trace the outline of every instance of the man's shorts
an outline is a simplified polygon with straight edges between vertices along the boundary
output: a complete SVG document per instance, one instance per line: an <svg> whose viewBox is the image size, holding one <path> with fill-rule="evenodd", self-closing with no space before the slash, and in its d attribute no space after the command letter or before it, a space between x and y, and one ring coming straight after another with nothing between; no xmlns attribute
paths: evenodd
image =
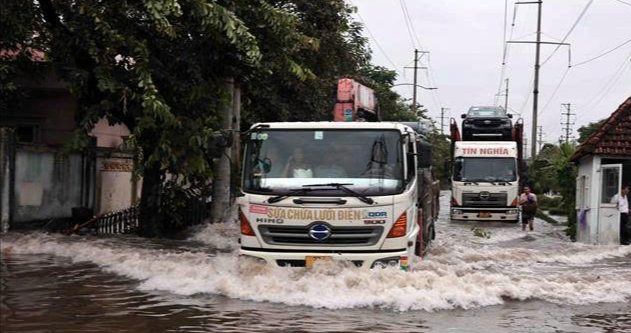
<svg viewBox="0 0 631 333"><path fill-rule="evenodd" d="M522 224L528 224L528 222L534 218L534 216L530 214L523 214L522 212Z"/></svg>

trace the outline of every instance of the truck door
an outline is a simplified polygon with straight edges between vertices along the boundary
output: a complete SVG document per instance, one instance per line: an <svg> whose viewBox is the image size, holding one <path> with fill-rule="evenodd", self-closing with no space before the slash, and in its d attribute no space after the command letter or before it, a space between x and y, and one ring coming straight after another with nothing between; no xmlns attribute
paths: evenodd
<svg viewBox="0 0 631 333"><path fill-rule="evenodd" d="M611 200L614 195L619 194L621 190L622 174L622 164L612 164L610 165L602 165L601 170L601 179L599 200L598 233L598 244L604 245L607 244L620 244L619 236L620 216L619 211L616 204L612 204Z"/></svg>

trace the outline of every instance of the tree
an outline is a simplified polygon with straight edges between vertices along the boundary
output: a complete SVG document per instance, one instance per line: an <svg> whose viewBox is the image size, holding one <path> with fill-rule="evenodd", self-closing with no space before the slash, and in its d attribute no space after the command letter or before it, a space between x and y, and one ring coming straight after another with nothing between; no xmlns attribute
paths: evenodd
<svg viewBox="0 0 631 333"><path fill-rule="evenodd" d="M282 5L300 18L296 27L312 38L295 44L312 43L313 48L296 53L295 60L310 70L304 72L303 79L297 76L287 75L286 71L278 70L273 64L274 58L285 57L287 52L267 42L262 46L274 54L268 58L272 65L263 64L264 71L258 72L244 83L244 126L261 121L317 121L330 120L334 106L338 79L342 77L358 77L361 69L369 66L370 54L367 40L362 35L362 26L352 19L353 8L349 6L343 1L321 1L296 0L292 1L277 1L278 6Z"/></svg>
<svg viewBox="0 0 631 333"><path fill-rule="evenodd" d="M418 106L416 115L408 101L404 99L392 89L397 77L396 71L388 69L382 66L369 65L361 69L358 80L368 86L375 90L383 120L388 121L416 121L420 118L424 118L426 111L422 105Z"/></svg>
<svg viewBox="0 0 631 333"><path fill-rule="evenodd" d="M244 80L273 70L299 81L311 76L310 71L297 60L302 53L316 52L318 42L300 31L300 18L288 2L267 2L262 0L232 1L186 0L150 0L139 2L76 2L72 0L21 1L7 8L6 17L24 15L23 8L30 8L37 23L10 21L9 31L25 31L50 37L44 46L49 62L69 84L80 105L78 112L79 131L71 147L80 148L87 144L87 135L98 119L105 117L112 123L124 123L133 132L128 142L138 150L137 174L144 176L140 212L145 235L152 236L161 233L159 186L167 173L178 175L182 183L203 188L211 174L211 159L207 158L206 144L220 129L217 110L228 101L223 82L228 76ZM18 42L24 44L29 40L29 33L22 33Z"/></svg>
<svg viewBox="0 0 631 333"><path fill-rule="evenodd" d="M528 168L528 181L535 191L542 193L553 191L554 192L559 192L559 188L557 185L557 179L552 166L560 153L558 146L551 144L545 144L535 158L530 161Z"/></svg>
<svg viewBox="0 0 631 333"><path fill-rule="evenodd" d="M49 65L55 68L69 84L79 103L77 135L70 146L78 149L88 144L87 135L98 120L104 117L111 123L124 123L132 133L128 143L138 151L136 174L143 177L140 217L144 236L160 235L163 222L157 212L169 212L160 206L160 186L167 174L176 175L179 183L203 190L212 174L212 160L208 155L207 143L226 128L221 128L218 110L231 101L224 82L229 77L242 84L245 122L263 120L328 120L334 101L335 85L339 77L355 75L369 64L370 53L360 25L352 20L353 9L342 1L316 2L304 0L147 0L138 2L51 0L14 1L7 7L3 6L3 31L17 32L11 43L28 46L34 35L45 37L40 49L45 50Z"/></svg>
<svg viewBox="0 0 631 333"><path fill-rule="evenodd" d="M572 163L571 158L576 148L575 144L569 144L563 143L559 148L559 153L553 163L552 168L557 179L558 190L562 197L562 201L561 208L564 210L568 217L568 227L566 230L567 235L571 237L572 240L575 240L576 234L576 221L577 219L575 207L576 193L576 183L577 171L576 166Z"/></svg>
<svg viewBox="0 0 631 333"><path fill-rule="evenodd" d="M581 126L578 130L579 136L578 141L577 139L578 144L581 144L586 141L588 137L598 129L606 120L607 119L603 119L596 122L590 122L589 124Z"/></svg>

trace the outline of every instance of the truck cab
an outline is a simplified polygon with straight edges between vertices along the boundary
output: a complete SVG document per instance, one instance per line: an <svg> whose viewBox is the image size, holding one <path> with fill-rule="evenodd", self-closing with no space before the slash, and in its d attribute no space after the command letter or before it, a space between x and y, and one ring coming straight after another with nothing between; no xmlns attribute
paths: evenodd
<svg viewBox="0 0 631 333"><path fill-rule="evenodd" d="M434 234L433 213L424 211L419 189L427 156L418 152L419 134L410 127L398 123L342 122L286 122L282 123L261 123L253 125L247 135L242 180L242 196L238 199L239 217L241 226L240 255L262 259L271 264L283 266L309 266L318 260L344 260L365 268L380 266L408 266L408 259L423 254Z"/></svg>
<svg viewBox="0 0 631 333"><path fill-rule="evenodd" d="M455 143L453 156L451 212L450 210L451 219L463 221L470 220L503 221L510 221L517 222L519 217L518 199L520 186L519 163L519 158L517 143L508 141L502 142L489 142L459 141Z"/></svg>

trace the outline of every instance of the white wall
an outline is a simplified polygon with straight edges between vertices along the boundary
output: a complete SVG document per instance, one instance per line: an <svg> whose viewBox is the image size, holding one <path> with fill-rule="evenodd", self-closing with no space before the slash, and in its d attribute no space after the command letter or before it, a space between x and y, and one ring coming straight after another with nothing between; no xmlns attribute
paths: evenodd
<svg viewBox="0 0 631 333"><path fill-rule="evenodd" d="M80 155L73 154L66 157L52 151L43 151L18 149L16 153L15 172L15 213L14 222L70 217L72 215L71 208L81 206L81 174L82 168Z"/></svg>

